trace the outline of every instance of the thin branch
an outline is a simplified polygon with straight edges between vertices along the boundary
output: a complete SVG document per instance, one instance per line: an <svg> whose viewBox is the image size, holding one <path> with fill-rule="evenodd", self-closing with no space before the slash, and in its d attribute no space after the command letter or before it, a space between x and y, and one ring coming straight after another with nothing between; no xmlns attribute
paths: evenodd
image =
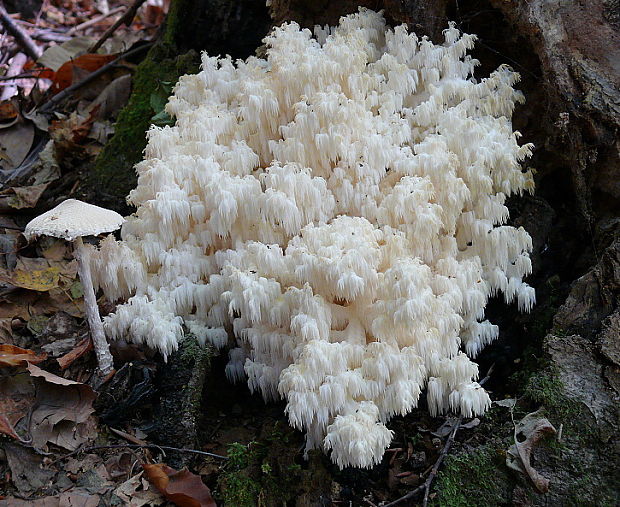
<svg viewBox="0 0 620 507"><path fill-rule="evenodd" d="M456 422L452 431L444 446L427 479L425 482L425 490L422 507L427 507L428 503L428 499L430 491L430 487L443 461L447 455L454 441L456 435L463 421L463 416L461 415Z"/></svg>
<svg viewBox="0 0 620 507"><path fill-rule="evenodd" d="M32 59L37 60L41 55L43 51L36 44L28 34L28 33L18 26L8 13L0 1L0 20L9 34L13 36L18 43Z"/></svg>
<svg viewBox="0 0 620 507"><path fill-rule="evenodd" d="M424 483L401 497L383 506L384 507L393 507L413 498L423 490L424 494L422 506L427 507L432 483L436 476L442 463L447 455L455 439L457 433L461 426L464 417L460 414L453 428L428 476ZM494 368L493 364L489 369L486 376L479 382L479 385L484 385L489 379Z"/></svg>
<svg viewBox="0 0 620 507"><path fill-rule="evenodd" d="M123 7L117 7L104 14L102 14L75 26L68 30L66 34L74 34L74 33L85 29L102 21L103 20L120 12L123 11Z"/></svg>
<svg viewBox="0 0 620 507"><path fill-rule="evenodd" d="M63 33L52 30L44 29L39 30L35 30L30 36L35 40L43 42L54 42L63 43L68 41L72 39L72 37Z"/></svg>
<svg viewBox="0 0 620 507"><path fill-rule="evenodd" d="M213 453L191 449L174 447L170 446L151 444L140 445L136 444L117 444L115 445L110 445L94 446L78 449L55 460L49 463L50 466L60 461L84 452L90 452L94 450L109 449L120 449L124 448L137 449L141 448L158 449L165 455L164 450L187 453L196 454L226 460L230 459L226 456L224 456Z"/></svg>
<svg viewBox="0 0 620 507"><path fill-rule="evenodd" d="M2 101L10 98L18 92L17 76L19 76L22 71L24 66L27 62L28 58L25 54L20 52L13 56L7 72L6 77L13 80L3 83L5 87L0 95L0 101Z"/></svg>
<svg viewBox="0 0 620 507"><path fill-rule="evenodd" d="M144 51L154 44L152 42L127 51L112 61L104 65L87 76L83 80L68 87L52 97L49 101L42 105L37 111L41 113L46 113L51 111L54 106L55 106L70 95L76 90L87 84L108 71L115 66L122 60L132 55Z"/></svg>
<svg viewBox="0 0 620 507"><path fill-rule="evenodd" d="M99 40L92 46L89 48L89 52L92 53L96 52L111 35L123 24L130 26L138 10L145 0L134 0L134 2L127 10L122 16L120 16L112 26L106 30Z"/></svg>

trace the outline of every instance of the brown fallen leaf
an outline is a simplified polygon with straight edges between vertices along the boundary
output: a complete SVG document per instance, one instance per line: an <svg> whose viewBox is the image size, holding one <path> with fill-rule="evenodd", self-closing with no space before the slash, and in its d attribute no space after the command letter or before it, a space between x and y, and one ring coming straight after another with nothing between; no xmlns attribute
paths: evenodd
<svg viewBox="0 0 620 507"><path fill-rule="evenodd" d="M144 464L143 469L149 481L169 500L179 507L216 507L216 504L211 495L209 488L204 484L199 476L192 473L185 468L179 471L173 469L165 464Z"/></svg>
<svg viewBox="0 0 620 507"><path fill-rule="evenodd" d="M72 257L70 244L64 240L47 236L39 237L38 244L41 249L43 257L49 261L62 261L66 259L70 259Z"/></svg>
<svg viewBox="0 0 620 507"><path fill-rule="evenodd" d="M11 187L0 192L0 209L7 209L5 210L16 209L31 208L35 207L41 196L49 184L44 182L43 184L21 187Z"/></svg>
<svg viewBox="0 0 620 507"><path fill-rule="evenodd" d="M0 270L0 280L4 281L14 286L36 291L41 292L46 292L58 286L61 272L61 268L55 265L50 265L50 261L43 258L38 258L18 257L14 271L10 272L6 270Z"/></svg>
<svg viewBox="0 0 620 507"><path fill-rule="evenodd" d="M537 490L541 493L546 493L549 489L549 485L550 481L544 477L536 470L532 466L530 460L534 447L544 438L556 433L555 429L548 420L540 415L540 410L526 415L521 421L516 424L514 433L515 443L508 449L506 457L506 463L508 467L513 469L528 476Z"/></svg>
<svg viewBox="0 0 620 507"><path fill-rule="evenodd" d="M56 72L53 80L52 91L56 93L73 84L73 75L76 68L92 72L113 60L118 56L115 55L85 54L67 62L61 65Z"/></svg>
<svg viewBox="0 0 620 507"><path fill-rule="evenodd" d="M0 432L13 438L16 440L21 440L15 431L8 419L4 414L0 414Z"/></svg>
<svg viewBox="0 0 620 507"><path fill-rule="evenodd" d="M16 443L6 443L2 445L6 455L6 459L11 472L11 481L21 496L28 498L39 491L49 486L51 482L55 477L57 472L52 469L41 467L41 456L32 449Z"/></svg>
<svg viewBox="0 0 620 507"><path fill-rule="evenodd" d="M135 475L120 485L114 492L125 504L132 507L153 506L161 505L167 503L165 499L143 476L144 472L140 472L139 474Z"/></svg>
<svg viewBox="0 0 620 507"><path fill-rule="evenodd" d="M71 451L76 450L79 446L95 437L97 433L95 421L93 415L94 411L93 404L97 394L87 385L57 376L28 363L27 369L34 380L37 387L35 405L30 418L30 431L33 447L40 449L45 448L49 442Z"/></svg>
<svg viewBox="0 0 620 507"><path fill-rule="evenodd" d="M12 323L13 319L11 318L0 318L0 343L5 344L13 344L13 327Z"/></svg>
<svg viewBox="0 0 620 507"><path fill-rule="evenodd" d="M126 478L130 475L135 458L134 454L130 452L122 452L122 453L113 455L105 461L105 467L109 477L113 480L119 479L123 477Z"/></svg>
<svg viewBox="0 0 620 507"><path fill-rule="evenodd" d="M35 389L33 381L27 372L22 370L11 374L2 375L0 378L0 412L2 420L0 424L0 432L8 435L16 439L21 440L17 434L15 428L19 421L27 415L34 401L35 395Z"/></svg>
<svg viewBox="0 0 620 507"><path fill-rule="evenodd" d="M14 345L6 344L0 344L0 367L7 367L18 366L28 362L36 364L42 362L47 358L47 354L38 354L31 350L18 347Z"/></svg>
<svg viewBox="0 0 620 507"><path fill-rule="evenodd" d="M69 352L61 357L58 358L57 361L63 371L70 366L73 362L87 353L93 349L93 345L90 336L87 336L76 345L74 349Z"/></svg>
<svg viewBox="0 0 620 507"><path fill-rule="evenodd" d="M0 170L9 171L7 175L21 164L28 154L32 145L34 137L34 128L32 124L28 123L19 123L19 122L8 128L0 129Z"/></svg>
<svg viewBox="0 0 620 507"><path fill-rule="evenodd" d="M74 488L57 496L50 496L34 500L23 500L11 497L7 498L5 503L0 502L0 507L97 507L102 499L98 495L94 495L84 488Z"/></svg>
<svg viewBox="0 0 620 507"><path fill-rule="evenodd" d="M0 123L6 123L14 120L18 117L19 111L13 100L8 99L0 102Z"/></svg>

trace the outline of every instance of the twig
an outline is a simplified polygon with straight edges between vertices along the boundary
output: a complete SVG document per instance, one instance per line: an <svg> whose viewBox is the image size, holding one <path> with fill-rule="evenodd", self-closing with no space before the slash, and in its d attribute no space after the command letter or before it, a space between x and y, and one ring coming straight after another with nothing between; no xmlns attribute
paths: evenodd
<svg viewBox="0 0 620 507"><path fill-rule="evenodd" d="M384 507L393 507L407 500L411 499L424 490L424 494L422 506L427 507L432 483L441 465L448 453L454 441L456 434L460 428L464 417L460 415L457 420L436 461L432 467L428 476L424 483L401 497L383 506ZM479 385L484 385L489 379L494 368L493 364L489 369L486 376L479 382Z"/></svg>
<svg viewBox="0 0 620 507"><path fill-rule="evenodd" d="M123 15L119 17L111 27L107 29L97 42L89 48L89 53L93 53L97 51L103 44L114 32L117 28L123 24L130 26L138 10L145 0L134 0L134 2L127 10Z"/></svg>
<svg viewBox="0 0 620 507"><path fill-rule="evenodd" d="M41 48L37 46L29 35L20 27L16 23L9 15L1 2L0 5L0 20L5 27L6 31L11 34L28 55L33 59L36 60L40 57L43 52Z"/></svg>
<svg viewBox="0 0 620 507"><path fill-rule="evenodd" d="M447 455L451 446L454 441L456 434L460 427L463 419L463 415L460 415L438 458L433 467L425 483L425 492L423 500L423 507L427 507L428 503L428 499L430 491L430 487L443 461Z"/></svg>
<svg viewBox="0 0 620 507"><path fill-rule="evenodd" d="M6 77L14 80L11 82L5 83L5 87L0 95L0 101L8 99L17 93L17 77L22 72L23 68L27 61L27 56L23 53L17 53L12 59L8 69Z"/></svg>
<svg viewBox="0 0 620 507"><path fill-rule="evenodd" d="M141 445L135 444L119 444L115 445L94 446L78 449L55 460L49 463L50 466L60 461L84 452L89 452L94 450L107 449L114 449L129 448L133 449L142 448L151 448L178 452L182 452L208 456L220 459L226 460L230 459L228 457L204 451L160 445L152 444Z"/></svg>
<svg viewBox="0 0 620 507"><path fill-rule="evenodd" d="M56 42L61 43L66 42L72 39L72 37L63 33L58 32L51 30L35 30L30 36L35 40L46 42Z"/></svg>
<svg viewBox="0 0 620 507"><path fill-rule="evenodd" d="M108 13L102 14L84 22L73 27L67 31L67 34L74 34L74 33L82 30L100 22L101 21L122 11L124 8L119 6L109 11Z"/></svg>
<svg viewBox="0 0 620 507"><path fill-rule="evenodd" d="M87 84L106 72L116 65L122 60L132 55L143 51L153 45L153 43L148 43L128 51L122 54L112 61L104 65L87 76L81 81L66 88L54 96L37 110L42 113L50 112L54 106L69 96L76 90Z"/></svg>

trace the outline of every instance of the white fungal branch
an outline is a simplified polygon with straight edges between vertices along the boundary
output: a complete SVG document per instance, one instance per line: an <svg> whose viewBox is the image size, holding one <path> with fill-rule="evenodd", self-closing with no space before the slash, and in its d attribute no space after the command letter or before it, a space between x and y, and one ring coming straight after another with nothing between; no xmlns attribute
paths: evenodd
<svg viewBox="0 0 620 507"><path fill-rule="evenodd" d="M466 54L476 39L449 25L443 44L436 45L400 27L388 29L382 15L363 9L340 20L340 26L302 30L294 23L285 24L266 38L267 57L234 62L204 55L200 74L181 77L165 109L177 119L175 127L151 128L144 161L137 165L138 185L128 198L138 209L122 228L122 242L106 241L93 263L97 282L111 299L128 298L104 323L111 337L128 336L170 354L181 339L182 323L201 340L225 347L231 329L236 340L226 372L232 381L247 376L250 388L268 398L285 397L290 424L307 432L307 447L323 447L340 467L375 465L392 438L385 424L394 414L406 414L415 406L425 385L432 415L450 409L468 416L486 411L491 399L476 382L479 368L469 358L498 336L498 328L483 319L488 297L500 293L527 312L535 302L534 290L521 280L530 272L531 237L521 228L507 226L506 196L533 190L532 176L519 165L530 153L531 145L519 145L509 117L522 96L512 88L519 76L502 66L485 79L472 78L477 61Z"/></svg>

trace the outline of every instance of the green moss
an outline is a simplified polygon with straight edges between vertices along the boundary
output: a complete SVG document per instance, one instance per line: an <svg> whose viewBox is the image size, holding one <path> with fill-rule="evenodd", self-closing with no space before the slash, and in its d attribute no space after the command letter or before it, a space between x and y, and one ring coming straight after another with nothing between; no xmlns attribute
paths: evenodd
<svg viewBox="0 0 620 507"><path fill-rule="evenodd" d="M144 61L140 63L134 75L132 93L129 102L119 115L115 127L115 133L96 160L87 182L88 187L97 190L90 200L114 209L122 208L125 196L135 187L136 179L133 166L142 159L142 153L146 145L146 138L145 134L152 122L152 118L161 111L154 111L152 97L160 95L163 83L175 83L181 75L198 72L199 56L194 50L180 56L175 56L174 48L161 43L152 47Z"/></svg>
<svg viewBox="0 0 620 507"><path fill-rule="evenodd" d="M531 403L533 409L542 406L548 419L557 428L561 424L566 432L576 436L583 444L587 444L597 437L596 431L590 424L583 419L583 407L581 403L568 397L555 365L542 359L539 363L539 369L533 370L523 387L523 400Z"/></svg>
<svg viewBox="0 0 620 507"><path fill-rule="evenodd" d="M218 488L217 495L225 506L245 507L281 505L298 497L307 471L302 470L301 466L294 462L297 446L291 444L290 437L294 434L290 428L278 424L262 439L246 444L234 443L229 446L227 454L229 458L224 471L218 479Z"/></svg>
<svg viewBox="0 0 620 507"><path fill-rule="evenodd" d="M261 492L261 487L260 482L250 477L248 468L252 462L259 458L256 452L256 442L251 442L247 446L239 443L234 443L228 446L227 455L229 459L226 465L225 471L220 477L218 481L218 489L222 492L221 496L225 506L251 507L255 506Z"/></svg>
<svg viewBox="0 0 620 507"><path fill-rule="evenodd" d="M505 466L505 452L504 447L498 448L488 444L479 447L471 452L462 452L447 457L442 471L438 474L437 487L437 495L432 505L438 507L489 507L508 503L510 492L508 488L509 480Z"/></svg>

